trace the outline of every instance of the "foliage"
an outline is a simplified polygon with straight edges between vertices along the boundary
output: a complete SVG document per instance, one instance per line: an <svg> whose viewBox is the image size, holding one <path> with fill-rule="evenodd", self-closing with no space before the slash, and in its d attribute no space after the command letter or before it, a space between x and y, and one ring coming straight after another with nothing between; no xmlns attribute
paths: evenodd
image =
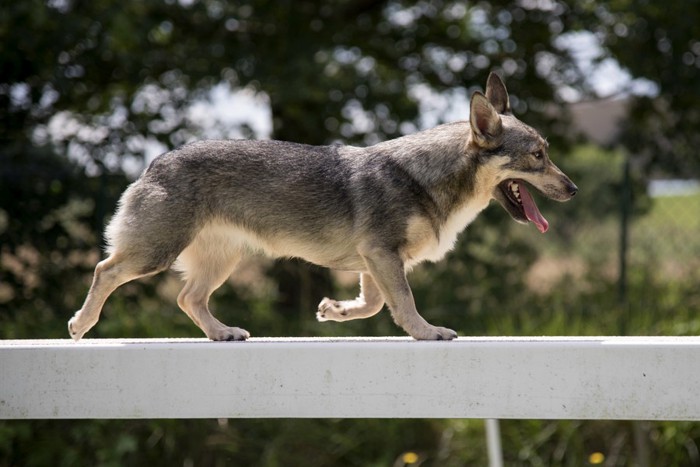
<svg viewBox="0 0 700 467"><path fill-rule="evenodd" d="M66 308L78 306L76 298L83 293L85 283L80 279L92 268L97 257L96 201L88 196L94 192L97 180L86 178L78 167L44 148L24 147L17 145L0 154L0 198L3 202L0 212L0 231L2 262L0 273L0 321L3 326L3 337L20 337L38 333L47 336L64 336L64 326L56 333L55 320ZM76 278L72 283L65 283L66 276ZM103 199L109 195L105 192L101 192Z"/></svg>
<svg viewBox="0 0 700 467"><path fill-rule="evenodd" d="M700 160L696 152L700 139L696 130L700 124L700 114L696 111L700 105L700 11L696 8L689 8L685 2L675 1L662 3L618 0L609 2L577 2L575 20L598 36L607 52L597 58L602 61L611 56L635 77L648 79L656 88L659 94L634 99L624 128L623 141L629 151L646 171L686 178L697 177L700 172Z"/></svg>

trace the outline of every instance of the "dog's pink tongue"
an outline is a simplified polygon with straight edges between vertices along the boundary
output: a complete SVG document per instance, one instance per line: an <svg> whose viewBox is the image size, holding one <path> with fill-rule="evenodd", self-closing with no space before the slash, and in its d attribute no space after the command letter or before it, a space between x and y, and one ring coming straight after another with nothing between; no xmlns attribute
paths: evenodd
<svg viewBox="0 0 700 467"><path fill-rule="evenodd" d="M533 199L523 183L518 183L521 200L525 211L526 217L537 226L538 230L542 233L545 233L548 229L548 221L543 216L537 207Z"/></svg>

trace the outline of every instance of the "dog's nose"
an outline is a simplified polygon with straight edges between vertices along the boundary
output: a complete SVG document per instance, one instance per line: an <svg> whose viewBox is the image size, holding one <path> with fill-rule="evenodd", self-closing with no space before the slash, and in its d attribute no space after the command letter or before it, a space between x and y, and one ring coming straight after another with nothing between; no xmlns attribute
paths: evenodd
<svg viewBox="0 0 700 467"><path fill-rule="evenodd" d="M578 187L572 182L571 181L569 188L568 187L569 195L572 197L576 195L578 191Z"/></svg>

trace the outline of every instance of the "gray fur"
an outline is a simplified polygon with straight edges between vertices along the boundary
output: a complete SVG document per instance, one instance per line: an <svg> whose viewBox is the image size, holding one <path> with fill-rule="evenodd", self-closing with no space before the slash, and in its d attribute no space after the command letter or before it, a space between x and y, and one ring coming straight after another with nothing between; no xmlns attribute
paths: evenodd
<svg viewBox="0 0 700 467"><path fill-rule="evenodd" d="M298 257L324 267L361 272L361 294L356 300L338 301L325 298L320 304L317 319L341 321L372 316L387 303L396 322L416 339L453 339L455 332L428 324L417 312L405 275L407 269L420 261L440 259L453 245L458 233L495 197L518 221L524 221L517 207L508 206L507 197L498 186L505 180L522 177L552 199L565 200L575 194L575 186L549 161L535 161L530 155L547 145L537 132L510 115L508 96L499 77L491 75L486 96L474 95L470 122L456 122L368 147L328 146L318 147L278 141L199 141L159 156L136 182L126 190L106 231L109 257L98 264L86 302L69 322L70 335L78 341L98 320L101 308L112 290L131 279L159 272L173 266L183 272L187 284L178 298L179 305L212 340L247 339L247 331L222 325L208 310L208 297L234 270L241 257L259 250L271 256Z"/></svg>

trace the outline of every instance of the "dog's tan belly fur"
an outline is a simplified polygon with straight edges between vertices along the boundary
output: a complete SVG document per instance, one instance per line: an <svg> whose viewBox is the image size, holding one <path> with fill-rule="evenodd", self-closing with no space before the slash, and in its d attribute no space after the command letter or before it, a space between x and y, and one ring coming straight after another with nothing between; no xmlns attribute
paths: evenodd
<svg viewBox="0 0 700 467"><path fill-rule="evenodd" d="M366 269L364 262L353 246L351 241L342 235L335 236L340 240L329 244L321 242L309 242L296 237L268 235L264 237L234 224L221 221L214 221L206 224L196 235L191 243L180 255L174 267L181 271L188 271L194 256L200 257L206 250L215 250L217 256L240 256L248 254L260 253L273 258L300 258L317 265L342 270L361 272Z"/></svg>

